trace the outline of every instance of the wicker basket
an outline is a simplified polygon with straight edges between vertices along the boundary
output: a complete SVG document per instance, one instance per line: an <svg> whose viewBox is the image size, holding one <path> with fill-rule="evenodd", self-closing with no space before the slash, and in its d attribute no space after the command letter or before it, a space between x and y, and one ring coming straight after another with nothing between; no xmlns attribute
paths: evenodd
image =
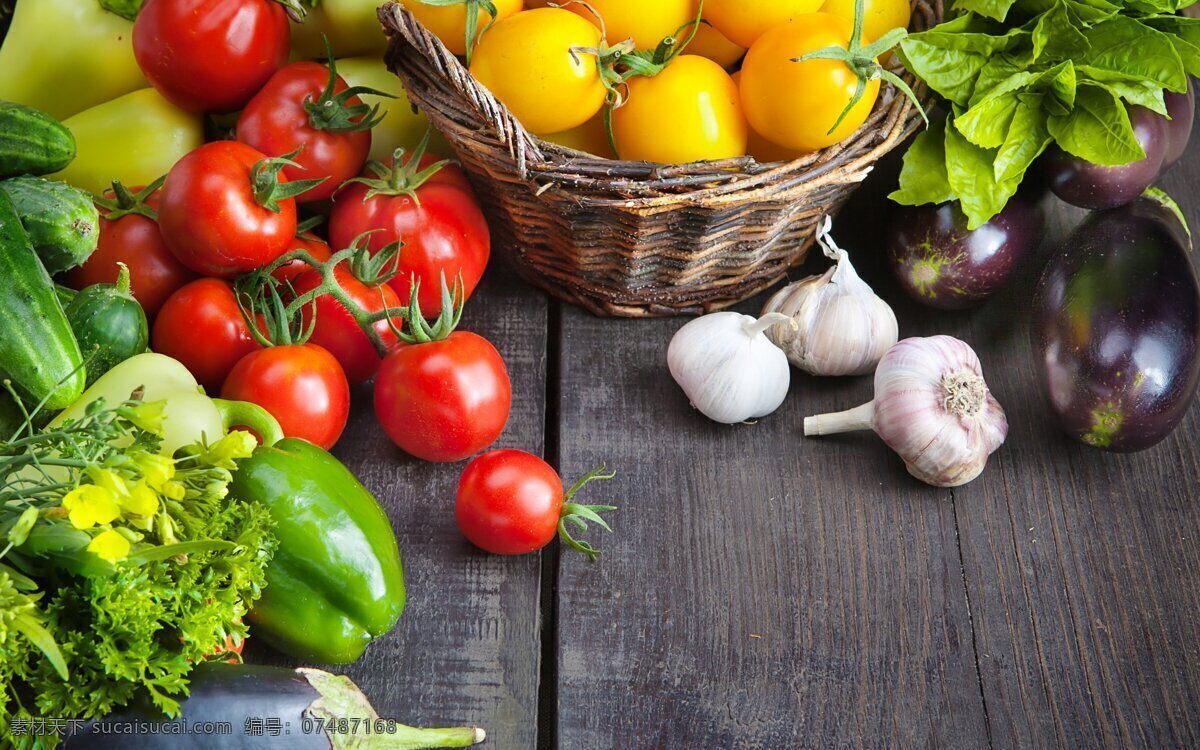
<svg viewBox="0 0 1200 750"><path fill-rule="evenodd" d="M409 98L448 139L480 195L497 245L524 279L552 295L599 315L633 317L697 314L727 307L773 285L806 256L819 217L836 212L877 161L914 131L920 119L910 101L885 84L871 117L855 135L839 144L789 163L759 164L750 157L674 166L603 159L543 141L528 133L499 101L473 78L457 58L403 8L392 1L379 9L379 17L389 36L388 65L404 82ZM914 0L913 28L929 28L942 14L942 0Z"/></svg>

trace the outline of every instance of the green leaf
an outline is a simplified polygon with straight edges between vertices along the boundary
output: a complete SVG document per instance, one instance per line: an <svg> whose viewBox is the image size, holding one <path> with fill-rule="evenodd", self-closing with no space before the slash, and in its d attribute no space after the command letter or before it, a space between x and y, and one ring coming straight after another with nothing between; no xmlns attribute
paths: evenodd
<svg viewBox="0 0 1200 750"><path fill-rule="evenodd" d="M1111 91L1098 84L1083 83L1077 88L1076 106L1069 115L1052 115L1046 124L1055 141L1066 151L1098 165L1121 165L1144 158L1145 154L1134 133L1126 108Z"/></svg>
<svg viewBox="0 0 1200 750"><path fill-rule="evenodd" d="M1063 115L1068 113L1074 108L1077 88L1077 78L1075 64L1068 60L1052 68L1041 73L1032 88L1047 95L1042 100L1049 113Z"/></svg>
<svg viewBox="0 0 1200 750"><path fill-rule="evenodd" d="M1014 75L991 90L987 96L960 115L954 118L954 124L961 134L976 145L985 148L997 148L1003 143L1011 121L1019 102L1017 93L1030 85L1038 76L1026 71Z"/></svg>
<svg viewBox="0 0 1200 750"><path fill-rule="evenodd" d="M39 623L30 615L22 613L15 616L12 621L12 625L19 631L45 655L59 676L65 681L69 679L69 674L66 662L53 636Z"/></svg>
<svg viewBox="0 0 1200 750"><path fill-rule="evenodd" d="M1083 24L1079 17L1064 0L1058 0L1052 8L1038 18L1032 33L1033 51L1033 60L1037 61L1045 55L1054 59L1070 58L1087 53L1091 47L1081 28Z"/></svg>
<svg viewBox="0 0 1200 750"><path fill-rule="evenodd" d="M1104 87L1128 103L1144 107L1166 116L1166 108L1163 95L1163 90L1158 84L1140 79L1133 79L1109 72L1095 69L1088 66L1080 66L1079 71L1081 79L1094 82Z"/></svg>
<svg viewBox="0 0 1200 750"><path fill-rule="evenodd" d="M999 21L1004 21L1015 0L955 0L953 7L957 10L971 11L983 16Z"/></svg>
<svg viewBox="0 0 1200 750"><path fill-rule="evenodd" d="M980 71L974 87L970 105L973 106L990 94L994 88L1008 80L1013 76L1026 71L1032 63L1032 58L1027 50L1013 54L1001 54L993 56Z"/></svg>
<svg viewBox="0 0 1200 750"><path fill-rule="evenodd" d="M1179 55L1187 72L1194 76L1200 75L1200 19L1177 16L1157 16L1143 19L1143 23L1167 35Z"/></svg>
<svg viewBox="0 0 1200 750"><path fill-rule="evenodd" d="M122 17L133 22L136 18L144 1L145 0L99 0L99 4L103 9Z"/></svg>
<svg viewBox="0 0 1200 750"><path fill-rule="evenodd" d="M976 25L968 22L974 17L963 16L924 32L911 35L901 42L898 53L907 68L939 94L956 103L966 107L973 94L976 78L993 57L1016 47L1029 38L1029 32L1014 29L1002 35L971 31Z"/></svg>
<svg viewBox="0 0 1200 750"><path fill-rule="evenodd" d="M1043 104L1038 100L1046 94L1032 94L1021 101L1014 114L1006 137L996 156L993 171L996 182L1002 184L1021 183L1027 170L1037 157L1041 155L1052 140L1046 126L1047 118Z"/></svg>
<svg viewBox="0 0 1200 750"><path fill-rule="evenodd" d="M1172 91L1185 92L1187 85L1187 77L1180 55L1167 35L1129 17L1119 17L1104 22L1090 29L1086 34L1092 49L1077 59L1078 64L1132 78L1148 80Z"/></svg>
<svg viewBox="0 0 1200 750"><path fill-rule="evenodd" d="M904 156L903 166L899 179L899 188L889 195L890 199L902 205L917 205L946 202L956 198L948 183L944 142L945 121L937 121L917 136Z"/></svg>
<svg viewBox="0 0 1200 750"><path fill-rule="evenodd" d="M962 210L968 218L968 229L976 229L1002 210L1019 186L1019 181L998 181L995 177L995 161L998 150L981 148L973 144L960 134L956 127L947 127L945 133L945 155L948 181L952 190L959 198Z"/></svg>
<svg viewBox="0 0 1200 750"><path fill-rule="evenodd" d="M1126 7L1145 13L1152 14L1157 13L1172 14L1185 7L1192 5L1196 0L1126 0Z"/></svg>

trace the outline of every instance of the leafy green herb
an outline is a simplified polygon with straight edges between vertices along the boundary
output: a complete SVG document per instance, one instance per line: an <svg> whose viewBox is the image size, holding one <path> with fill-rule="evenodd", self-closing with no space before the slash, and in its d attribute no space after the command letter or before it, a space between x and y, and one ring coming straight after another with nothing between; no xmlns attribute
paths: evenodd
<svg viewBox="0 0 1200 750"><path fill-rule="evenodd" d="M901 44L899 56L908 69L948 102L946 124L920 135L906 154L899 187L891 199L907 205L958 200L974 229L1000 211L1019 186L1030 165L1052 143L1077 156L1102 165L1125 164L1145 157L1130 122L1128 107L1135 104L1165 115L1163 91L1186 92L1189 75L1200 75L1200 20L1173 15L1195 0L957 0L951 5L952 17L935 28L908 36Z"/></svg>

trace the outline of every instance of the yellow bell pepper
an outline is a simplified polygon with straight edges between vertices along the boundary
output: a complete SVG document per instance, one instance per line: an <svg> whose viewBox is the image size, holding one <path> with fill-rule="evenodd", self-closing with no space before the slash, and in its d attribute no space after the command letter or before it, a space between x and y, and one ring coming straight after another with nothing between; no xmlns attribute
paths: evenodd
<svg viewBox="0 0 1200 750"><path fill-rule="evenodd" d="M132 22L101 8L97 0L25 0L16 4L11 24L0 51L0 100L12 101L39 109L60 120L148 85L136 62L132 47Z"/></svg>
<svg viewBox="0 0 1200 750"><path fill-rule="evenodd" d="M76 138L78 155L69 166L51 177L99 195L116 180L130 186L147 184L164 174L183 156L203 144L204 136L202 118L176 107L151 88L145 88L84 111L63 122Z"/></svg>

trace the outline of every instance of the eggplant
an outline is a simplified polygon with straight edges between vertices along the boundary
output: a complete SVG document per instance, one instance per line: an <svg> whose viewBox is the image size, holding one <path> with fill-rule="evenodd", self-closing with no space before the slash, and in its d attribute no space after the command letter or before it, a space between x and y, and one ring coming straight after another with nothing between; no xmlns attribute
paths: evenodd
<svg viewBox="0 0 1200 750"><path fill-rule="evenodd" d="M474 727L443 729L417 729L379 718L367 699L349 678L312 669L291 669L246 664L206 663L192 671L189 697L181 703L181 716L173 721L145 706L125 714L85 723L65 741L64 750L335 750L354 748L365 750L407 750L419 748L465 747L484 741L484 730ZM179 731L186 727L197 733Z"/></svg>
<svg viewBox="0 0 1200 750"><path fill-rule="evenodd" d="M1200 383L1200 286L1189 256L1190 242L1180 212L1153 198L1144 197L1127 206L1091 215L1073 232L1050 261L1035 293L1032 338L1036 363L1055 421L1067 434L1088 445L1116 452L1142 451L1162 441L1183 419Z"/></svg>
<svg viewBox="0 0 1200 750"><path fill-rule="evenodd" d="M1195 111L1194 90L1189 80L1188 91L1183 94L1164 91L1164 99L1169 119L1166 125L1168 139L1164 161L1164 170L1176 163L1186 151L1193 125Z"/></svg>
<svg viewBox="0 0 1200 750"><path fill-rule="evenodd" d="M1145 152L1144 158L1124 165L1112 166L1098 165L1066 152L1055 144L1048 148L1042 162L1043 174L1050 189L1063 201L1079 207L1095 210L1113 208L1127 204L1138 198L1158 177L1164 165L1169 141L1166 118L1142 107L1130 106L1129 116L1136 137Z"/></svg>
<svg viewBox="0 0 1200 750"><path fill-rule="evenodd" d="M891 266L902 287L917 301L941 309L964 309L980 304L1003 286L1040 242L1045 218L1039 202L1026 193L1017 193L1003 210L985 224L972 231L967 229L967 219L956 202L896 208L888 232L887 251Z"/></svg>

